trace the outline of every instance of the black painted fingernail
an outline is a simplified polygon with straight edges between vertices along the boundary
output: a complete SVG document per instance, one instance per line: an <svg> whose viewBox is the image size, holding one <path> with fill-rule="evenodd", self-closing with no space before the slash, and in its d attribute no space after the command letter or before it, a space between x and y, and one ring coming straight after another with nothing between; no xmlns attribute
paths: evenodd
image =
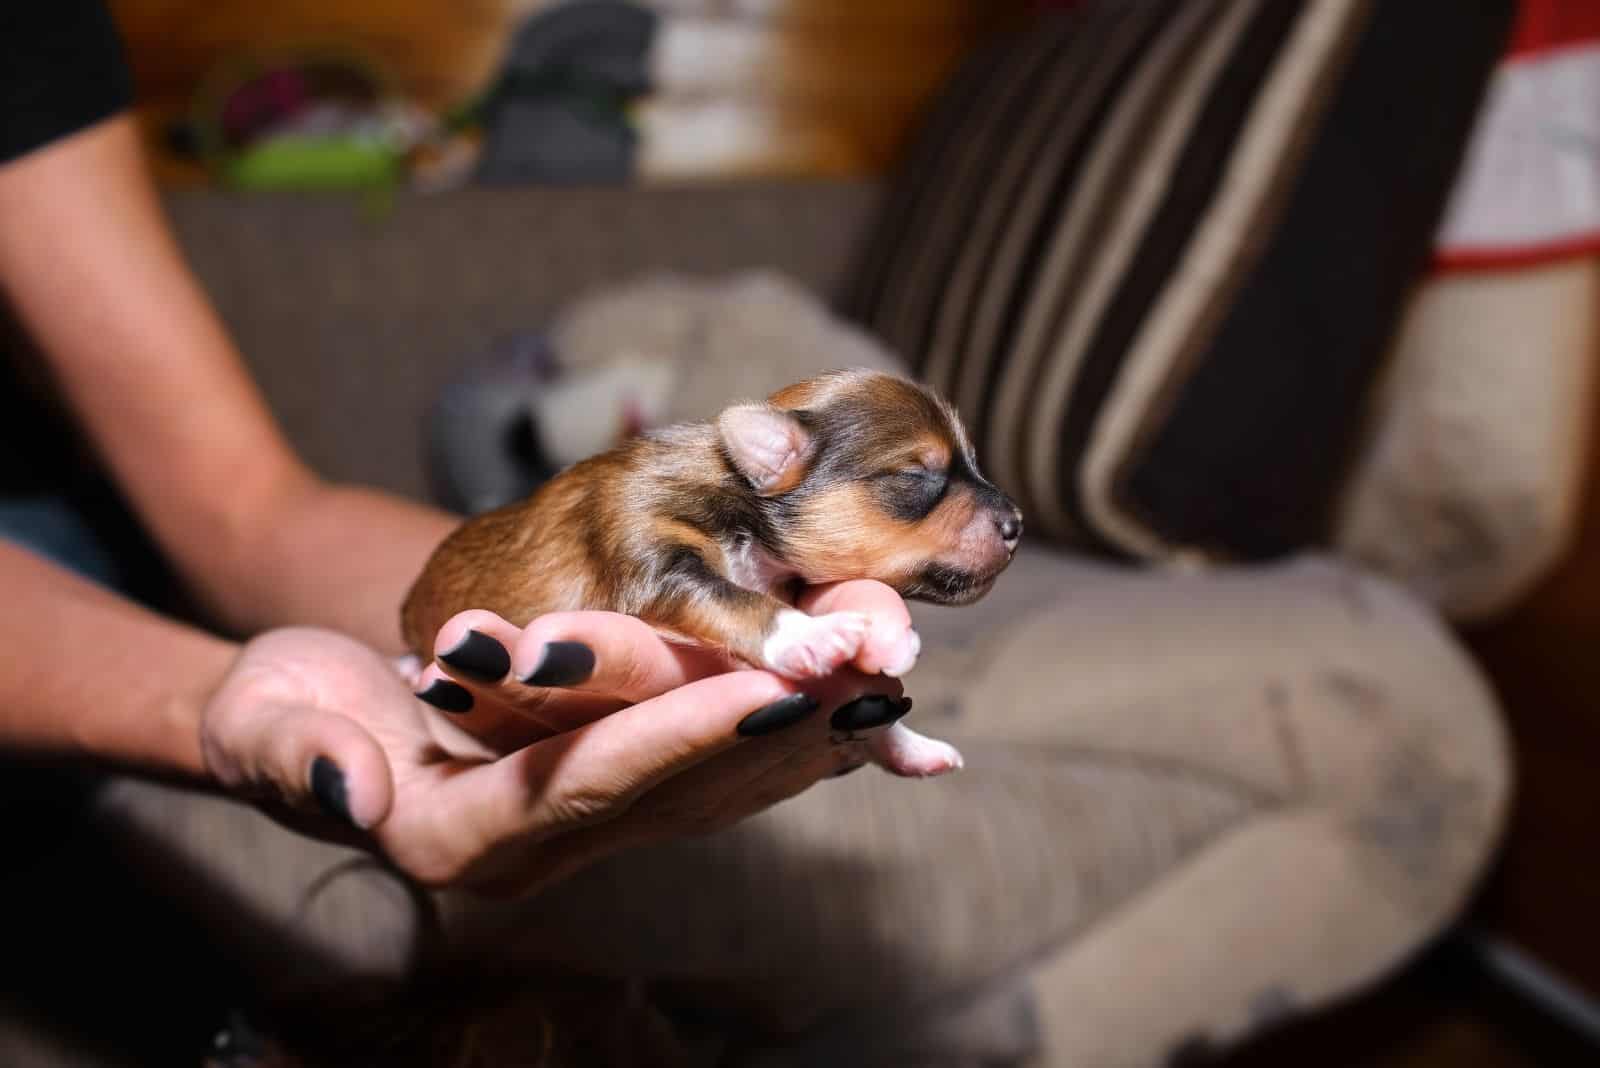
<svg viewBox="0 0 1600 1068"><path fill-rule="evenodd" d="M818 709L818 701L808 694L796 693L777 700L747 715L737 726L737 733L743 736L755 736L769 734L795 724Z"/></svg>
<svg viewBox="0 0 1600 1068"><path fill-rule="evenodd" d="M479 680L492 682L502 679L509 671L511 666L510 655L503 645L492 637L475 630L471 630L452 648L437 655L438 659L445 664Z"/></svg>
<svg viewBox="0 0 1600 1068"><path fill-rule="evenodd" d="M437 678L424 690L415 694L418 698L443 711L460 714L469 711L473 706L473 698L470 692L459 684L447 679Z"/></svg>
<svg viewBox="0 0 1600 1068"><path fill-rule="evenodd" d="M593 651L584 643L571 641L555 641L546 644L539 663L520 680L528 685L544 687L570 686L588 679L593 673L596 661Z"/></svg>
<svg viewBox="0 0 1600 1068"><path fill-rule="evenodd" d="M850 732L880 727L893 722L904 716L909 709L909 699L895 699L881 695L867 695L840 707L835 711L830 719L830 726L835 732Z"/></svg>
<svg viewBox="0 0 1600 1068"><path fill-rule="evenodd" d="M830 778L836 778L843 777L864 767L867 762L860 762L843 767L831 775Z"/></svg>
<svg viewBox="0 0 1600 1068"><path fill-rule="evenodd" d="M346 781L343 772L333 761L323 756L317 756L311 766L310 783L313 796L328 815L355 826L355 821L350 811Z"/></svg>

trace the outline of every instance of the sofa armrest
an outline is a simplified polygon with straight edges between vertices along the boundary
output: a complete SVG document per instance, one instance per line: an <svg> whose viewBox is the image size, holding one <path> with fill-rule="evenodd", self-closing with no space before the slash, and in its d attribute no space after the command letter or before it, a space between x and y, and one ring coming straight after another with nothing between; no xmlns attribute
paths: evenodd
<svg viewBox="0 0 1600 1068"><path fill-rule="evenodd" d="M1591 388L1600 330L1600 260L1584 259L1524 270L1439 276L1419 290L1405 317L1372 416L1372 433L1347 485L1336 543L1342 552L1399 581L1457 621L1481 621L1507 609L1545 577L1572 545L1589 434Z"/></svg>

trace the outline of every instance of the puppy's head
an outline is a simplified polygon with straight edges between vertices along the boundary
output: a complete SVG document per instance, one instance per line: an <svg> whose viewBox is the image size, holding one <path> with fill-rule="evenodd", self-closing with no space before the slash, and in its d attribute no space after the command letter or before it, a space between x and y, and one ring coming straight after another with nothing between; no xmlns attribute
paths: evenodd
<svg viewBox="0 0 1600 1068"><path fill-rule="evenodd" d="M836 371L787 387L761 404L736 406L721 413L717 425L725 457L759 502L777 552L808 584L862 577L885 581L905 597L945 604L965 604L982 597L1013 558L1023 521L1018 507L981 475L963 427L951 406L920 385L881 372Z"/></svg>

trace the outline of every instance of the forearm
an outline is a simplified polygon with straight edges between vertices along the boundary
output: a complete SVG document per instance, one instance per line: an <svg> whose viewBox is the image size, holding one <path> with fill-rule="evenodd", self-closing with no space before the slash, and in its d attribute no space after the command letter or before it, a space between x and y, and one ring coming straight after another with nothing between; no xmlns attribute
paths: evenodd
<svg viewBox="0 0 1600 1068"><path fill-rule="evenodd" d="M216 585L230 622L247 632L292 623L339 629L388 654L404 652L400 632L400 604L433 550L461 519L378 490L313 482L285 495L273 513L251 526L256 536L235 548L238 558L225 582Z"/></svg>
<svg viewBox="0 0 1600 1068"><path fill-rule="evenodd" d="M0 585L7 593L0 605L0 644L7 652L0 660L0 749L88 758L175 776L204 777L199 726L203 706L237 655L233 645L159 617L6 542L0 540Z"/></svg>
<svg viewBox="0 0 1600 1068"><path fill-rule="evenodd" d="M241 635L278 625L299 623L335 627L388 651L399 647L398 610L407 585L455 519L392 495L326 484L305 466L290 447L168 229L138 152L133 124L125 117L97 126L0 170L0 282L47 355L63 391L120 487L215 623Z"/></svg>

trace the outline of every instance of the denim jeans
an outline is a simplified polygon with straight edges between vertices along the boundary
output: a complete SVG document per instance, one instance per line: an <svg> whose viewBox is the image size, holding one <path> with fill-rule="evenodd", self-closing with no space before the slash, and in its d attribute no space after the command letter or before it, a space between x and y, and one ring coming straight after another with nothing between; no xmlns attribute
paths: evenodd
<svg viewBox="0 0 1600 1068"><path fill-rule="evenodd" d="M77 826L98 776L85 770L37 764L0 750L0 806L13 817L0 820L9 843L4 860L0 860L0 874L21 870L42 857L50 855ZM118 591L125 589L127 576L89 519L64 496L41 495L0 499L0 540L10 541L89 580Z"/></svg>
<svg viewBox="0 0 1600 1068"><path fill-rule="evenodd" d="M83 515L62 496L35 496L22 498L0 499L0 538L14 542L47 559L86 578L113 589L124 587L125 576L106 545Z"/></svg>

